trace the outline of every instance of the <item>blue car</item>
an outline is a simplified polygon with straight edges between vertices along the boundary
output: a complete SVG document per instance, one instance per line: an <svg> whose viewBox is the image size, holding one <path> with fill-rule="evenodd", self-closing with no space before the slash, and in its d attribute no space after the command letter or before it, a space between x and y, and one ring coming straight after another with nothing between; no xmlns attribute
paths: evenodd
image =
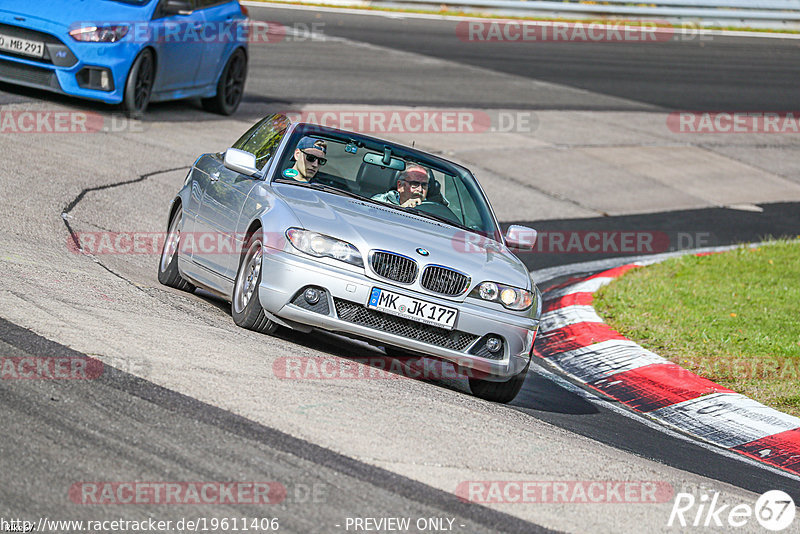
<svg viewBox="0 0 800 534"><path fill-rule="evenodd" d="M0 81L52 91L111 104L120 104L128 116L141 117L150 102L199 97L207 110L226 115L234 113L242 98L247 72L249 19L246 8L230 0L0 0Z"/></svg>

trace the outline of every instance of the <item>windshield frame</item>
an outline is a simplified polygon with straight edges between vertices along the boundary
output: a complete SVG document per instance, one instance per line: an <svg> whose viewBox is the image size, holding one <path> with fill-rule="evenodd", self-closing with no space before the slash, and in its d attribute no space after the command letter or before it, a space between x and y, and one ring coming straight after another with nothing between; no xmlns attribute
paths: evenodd
<svg viewBox="0 0 800 534"><path fill-rule="evenodd" d="M437 217L430 217L424 212L414 208L407 208L374 200L366 197L341 190L341 194L372 203L378 203L382 206L439 222L467 232L474 233L505 244L501 228L488 197L479 182L468 169L458 164L429 153L382 139L351 132L308 123L292 123L285 132L279 148L280 158L273 158L265 175L270 184L275 183L303 186L303 182L284 178L279 171L279 161L290 160L294 152L294 148L303 136L312 136L338 143L357 142L360 149L375 151L380 147L387 146L392 149L392 157L420 164L433 170L456 177L464 181L468 180L473 184L479 197L484 202L492 228L490 233L475 229ZM336 194L332 189L326 192Z"/></svg>

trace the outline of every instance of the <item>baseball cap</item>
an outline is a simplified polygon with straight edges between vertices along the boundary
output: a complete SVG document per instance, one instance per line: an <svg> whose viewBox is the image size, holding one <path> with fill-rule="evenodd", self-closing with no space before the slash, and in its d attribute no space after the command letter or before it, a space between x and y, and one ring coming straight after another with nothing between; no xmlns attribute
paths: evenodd
<svg viewBox="0 0 800 534"><path fill-rule="evenodd" d="M306 136L301 139L296 148L302 151L311 149L320 151L324 155L326 154L327 144L323 140L314 138L309 136Z"/></svg>

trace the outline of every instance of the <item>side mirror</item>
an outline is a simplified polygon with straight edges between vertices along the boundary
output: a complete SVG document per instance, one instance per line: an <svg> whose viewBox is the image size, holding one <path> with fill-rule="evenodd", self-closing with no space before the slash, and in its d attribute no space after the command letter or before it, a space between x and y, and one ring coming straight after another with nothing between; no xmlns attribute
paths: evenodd
<svg viewBox="0 0 800 534"><path fill-rule="evenodd" d="M163 15L188 15L193 12L192 3L188 0L168 0L162 9Z"/></svg>
<svg viewBox="0 0 800 534"><path fill-rule="evenodd" d="M256 166L256 158L254 154L241 150L233 148L230 148L226 150L224 158L224 166L229 169L247 176L253 176L259 172Z"/></svg>
<svg viewBox="0 0 800 534"><path fill-rule="evenodd" d="M535 229L517 225L512 225L506 230L505 240L508 247L520 251L532 251L535 245L538 233Z"/></svg>

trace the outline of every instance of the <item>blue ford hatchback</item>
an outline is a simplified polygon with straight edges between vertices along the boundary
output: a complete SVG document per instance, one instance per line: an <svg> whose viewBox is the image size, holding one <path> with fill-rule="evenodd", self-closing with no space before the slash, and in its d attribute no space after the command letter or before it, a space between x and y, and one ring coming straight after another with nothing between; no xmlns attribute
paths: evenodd
<svg viewBox="0 0 800 534"><path fill-rule="evenodd" d="M150 102L200 97L206 110L228 115L236 110L241 100L247 73L248 54L247 41L249 19L245 8L235 0L0 0L0 81L48 90L122 106L129 116L141 116Z"/></svg>

